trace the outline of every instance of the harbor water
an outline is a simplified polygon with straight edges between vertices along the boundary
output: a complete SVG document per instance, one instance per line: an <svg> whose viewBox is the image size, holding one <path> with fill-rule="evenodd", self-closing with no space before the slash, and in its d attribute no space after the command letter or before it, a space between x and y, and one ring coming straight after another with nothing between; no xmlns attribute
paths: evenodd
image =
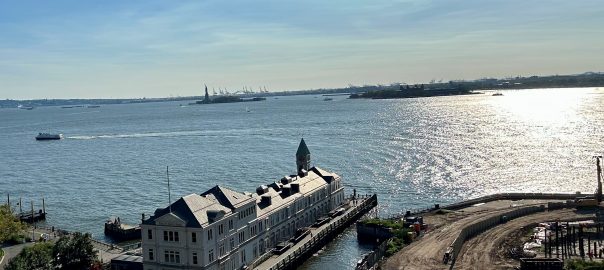
<svg viewBox="0 0 604 270"><path fill-rule="evenodd" d="M351 100L342 95L326 101L320 96L269 97L266 101L224 104L189 105L179 102L109 105L93 108L38 107L32 110L0 109L0 195L10 194L13 207L20 196L25 210L33 199L36 208L41 208L41 197L46 198L47 224L59 228L88 232L103 240L103 223L111 216L119 216L124 223L138 224L142 212L149 216L157 208L169 205L165 166L169 166L172 200L191 193L200 193L216 185L252 192L257 186L272 182L295 171L295 154L300 138L304 138L311 152L312 164L340 174L348 193L378 193L379 214L384 216L498 192L593 192L596 186L595 161L592 157L604 153L604 88L544 89L503 91L503 96L493 96L489 93L461 96L387 100ZM302 267L306 269L324 269L324 265L338 265L340 269L352 269L357 261L369 248L357 245L354 230L348 230ZM37 141L33 138L40 132L63 133L65 138L58 141Z"/></svg>

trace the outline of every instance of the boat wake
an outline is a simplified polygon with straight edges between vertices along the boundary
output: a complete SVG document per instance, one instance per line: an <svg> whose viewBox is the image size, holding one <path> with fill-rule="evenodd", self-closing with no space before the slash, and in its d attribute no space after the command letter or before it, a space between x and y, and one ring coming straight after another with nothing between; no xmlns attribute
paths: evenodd
<svg viewBox="0 0 604 270"><path fill-rule="evenodd" d="M90 136L70 136L66 138L71 139L84 140L97 139L102 139L125 138L135 138L158 137L170 137L193 136L207 136L206 132L198 131L180 131L176 132L159 132L145 133L123 134L100 135Z"/></svg>

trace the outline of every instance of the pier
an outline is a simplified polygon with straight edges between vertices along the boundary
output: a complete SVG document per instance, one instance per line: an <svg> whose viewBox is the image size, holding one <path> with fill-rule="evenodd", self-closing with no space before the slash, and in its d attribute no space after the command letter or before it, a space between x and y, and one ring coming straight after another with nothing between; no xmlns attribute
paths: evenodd
<svg viewBox="0 0 604 270"><path fill-rule="evenodd" d="M29 211L23 212L23 207L22 209L23 203L20 197L17 205L19 206L19 212L14 214L20 221L28 223L33 223L45 220L46 219L45 200L46 199L42 198L42 209L38 209L37 211L34 211L34 205L32 200L31 203L31 210ZM11 210L12 211L10 198L10 194L7 194L7 204Z"/></svg>
<svg viewBox="0 0 604 270"><path fill-rule="evenodd" d="M331 221L317 227L310 228L310 235L304 238L279 255L275 255L270 251L253 263L250 268L255 269L283 270L288 269L295 269L310 257L333 239L340 233L354 223L362 216L367 213L377 205L377 195L375 194L370 196L352 197L346 206L346 211L339 213L331 219Z"/></svg>

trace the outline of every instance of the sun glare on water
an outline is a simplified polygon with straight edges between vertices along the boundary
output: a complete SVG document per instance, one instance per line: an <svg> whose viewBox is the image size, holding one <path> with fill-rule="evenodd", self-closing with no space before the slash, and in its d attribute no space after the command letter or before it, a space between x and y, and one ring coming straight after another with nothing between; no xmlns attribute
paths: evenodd
<svg viewBox="0 0 604 270"><path fill-rule="evenodd" d="M562 126L574 123L581 120L577 116L579 111L588 98L585 91L573 91L574 89L540 89L542 90L524 91L520 90L516 91L506 91L505 95L501 97L490 99L495 107L512 121L517 121L526 122L538 126Z"/></svg>

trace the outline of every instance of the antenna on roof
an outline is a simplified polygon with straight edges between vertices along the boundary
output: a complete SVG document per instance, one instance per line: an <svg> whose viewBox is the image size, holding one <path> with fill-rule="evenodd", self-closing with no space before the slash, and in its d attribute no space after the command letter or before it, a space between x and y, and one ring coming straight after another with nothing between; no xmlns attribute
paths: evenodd
<svg viewBox="0 0 604 270"><path fill-rule="evenodd" d="M169 173L169 166L167 166L166 169L166 173L168 185L168 189L169 205L169 211L171 214L171 195L170 190Z"/></svg>

